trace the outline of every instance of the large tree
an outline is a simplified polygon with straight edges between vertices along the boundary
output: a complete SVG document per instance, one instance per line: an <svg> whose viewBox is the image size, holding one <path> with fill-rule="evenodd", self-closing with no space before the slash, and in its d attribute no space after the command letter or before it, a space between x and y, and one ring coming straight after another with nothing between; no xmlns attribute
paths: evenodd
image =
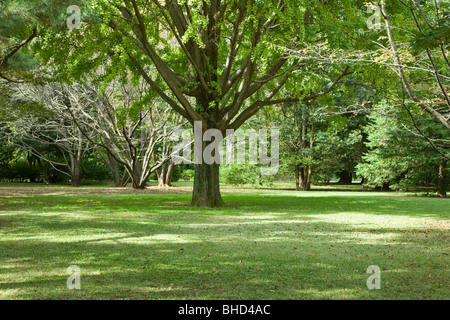
<svg viewBox="0 0 450 320"><path fill-rule="evenodd" d="M80 30L72 30L67 34L50 32L37 43L54 65L65 70L67 78L80 76L109 59L114 61L110 69L110 76L121 73L125 67L145 79L153 92L157 94L178 113L192 124L196 121L202 122L202 130L215 129L225 135L227 129L237 129L263 107L291 101L310 100L329 92L348 70L343 68L332 81L320 79L311 80L314 84L298 89L295 96L286 98L279 95L281 89L289 83L293 72L312 63L308 55L302 58L291 58L286 48L301 50L320 43L323 47L332 46L346 46L358 41L354 36L354 28L343 18L352 16L351 7L360 1L314 1L306 0L291 2L280 0L246 1L220 0L201 1L197 0L178 1L174 0L158 1L127 0L119 1L92 0L88 2L96 18L84 22ZM199 206L219 206L223 204L219 187L219 164L207 164L203 162L195 165L195 174L192 204ZM202 153L208 143L204 141L198 153ZM337 33L338 25L342 29Z"/></svg>

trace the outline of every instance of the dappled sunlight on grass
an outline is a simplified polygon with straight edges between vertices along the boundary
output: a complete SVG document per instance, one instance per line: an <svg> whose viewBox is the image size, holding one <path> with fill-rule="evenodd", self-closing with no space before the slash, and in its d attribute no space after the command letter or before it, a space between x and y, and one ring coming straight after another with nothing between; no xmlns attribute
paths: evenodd
<svg viewBox="0 0 450 320"><path fill-rule="evenodd" d="M249 191L244 194L227 190L223 195L228 206L214 210L189 207L190 194L71 194L20 196L0 197L0 299L42 299L161 299L395 299L448 298L450 291L448 257L449 215L445 199L408 197L363 193L317 192L308 197L308 193L283 192L279 195L265 190ZM383 290L369 291L366 286L368 265L379 265L382 271ZM68 290L66 268L71 265L80 266L82 275L82 290Z"/></svg>

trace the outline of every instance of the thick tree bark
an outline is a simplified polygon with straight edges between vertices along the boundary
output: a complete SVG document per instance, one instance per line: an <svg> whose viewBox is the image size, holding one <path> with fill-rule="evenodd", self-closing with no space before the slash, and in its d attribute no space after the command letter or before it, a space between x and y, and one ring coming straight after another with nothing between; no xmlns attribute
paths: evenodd
<svg viewBox="0 0 450 320"><path fill-rule="evenodd" d="M446 197L447 195L448 180L446 174L446 169L447 161L444 157L441 162L439 167L438 184L438 195L441 197Z"/></svg>
<svg viewBox="0 0 450 320"><path fill-rule="evenodd" d="M219 169L220 165L217 161L217 159L213 160L216 150L208 156L211 156L211 162L204 158L206 148L214 141L215 137L211 137L211 142L204 140L205 134L209 129L218 129L218 109L210 109L209 113L204 113L203 117L206 119L202 122L201 129L194 126L194 154L195 158L194 173L194 181L191 205L199 207L222 207L224 204L220 192ZM212 101L208 100L208 93L204 93L199 97L197 99L197 105L204 110L207 110Z"/></svg>
<svg viewBox="0 0 450 320"><path fill-rule="evenodd" d="M194 182L192 200L192 205L200 207L220 207L224 205L220 192L219 175L219 166L221 165L215 163L211 164L207 164L203 162L202 164L196 164L194 168L195 169L194 178Z"/></svg>

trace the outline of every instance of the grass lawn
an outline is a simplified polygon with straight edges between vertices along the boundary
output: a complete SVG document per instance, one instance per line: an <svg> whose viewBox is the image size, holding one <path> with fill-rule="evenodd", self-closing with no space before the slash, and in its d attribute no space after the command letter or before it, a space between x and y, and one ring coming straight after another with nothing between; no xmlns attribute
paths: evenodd
<svg viewBox="0 0 450 320"><path fill-rule="evenodd" d="M433 198L394 193L318 191L309 192L224 189L223 194L227 207L215 210L189 207L190 195L188 189L134 191L127 189L51 187L25 187L2 184L0 188L0 299L450 299L449 249L450 203L448 199ZM381 290L369 290L366 285L367 269L371 264L381 267ZM66 285L68 275L66 271L71 264L81 267L81 290L69 290Z"/></svg>

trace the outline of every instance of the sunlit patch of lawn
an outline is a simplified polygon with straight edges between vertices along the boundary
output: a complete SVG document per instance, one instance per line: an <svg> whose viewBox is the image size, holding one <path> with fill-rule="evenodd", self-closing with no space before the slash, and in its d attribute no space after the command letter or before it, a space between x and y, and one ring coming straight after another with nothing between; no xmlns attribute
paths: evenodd
<svg viewBox="0 0 450 320"><path fill-rule="evenodd" d="M450 212L448 199L414 197L392 193L346 192L309 192L254 190L224 190L223 197L228 206L214 210L189 207L190 196L189 192L131 193L79 193L73 188L58 188L55 194L51 189L41 194L19 193L0 196L0 299L446 299L450 298L449 245ZM66 285L67 277L66 270L71 264L81 267L81 290L69 290ZM381 267L381 290L369 290L366 285L367 269L371 264Z"/></svg>

